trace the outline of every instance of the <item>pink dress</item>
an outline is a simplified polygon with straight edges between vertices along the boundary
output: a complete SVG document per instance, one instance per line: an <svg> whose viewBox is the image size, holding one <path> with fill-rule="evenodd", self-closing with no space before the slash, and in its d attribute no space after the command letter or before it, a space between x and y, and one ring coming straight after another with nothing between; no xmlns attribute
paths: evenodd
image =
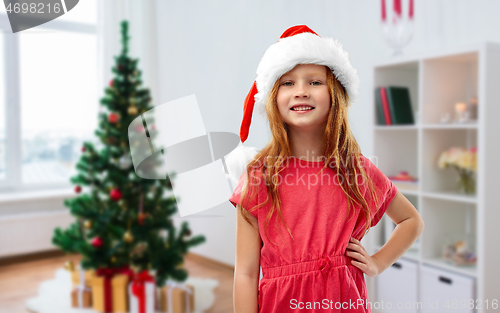
<svg viewBox="0 0 500 313"><path fill-rule="evenodd" d="M352 258L345 255L350 237L361 240L366 220L360 206L351 209L350 219L347 215L347 199L340 186L333 170L327 167L322 173L316 176L325 162L312 162L291 157L285 164L285 169L280 173L279 188L283 216L295 240L294 241L280 220L278 226L281 230L281 236L274 226L277 218L276 210L267 227L267 233L272 242L264 234L264 223L271 202L250 213L257 218L262 242L260 261L262 276L258 292L259 312L295 312L303 310L309 312L371 312L363 271L351 264ZM369 160L361 155L361 164L379 189L378 201L375 205L367 198L372 218L371 226L375 226L379 221L397 192L396 186ZM245 209L250 208L266 200L266 185L263 176L256 174L259 183L252 184L250 188L257 188L257 195ZM240 203L240 194L247 178L244 172L229 200L235 206ZM366 191L364 183L360 188L363 195Z"/></svg>

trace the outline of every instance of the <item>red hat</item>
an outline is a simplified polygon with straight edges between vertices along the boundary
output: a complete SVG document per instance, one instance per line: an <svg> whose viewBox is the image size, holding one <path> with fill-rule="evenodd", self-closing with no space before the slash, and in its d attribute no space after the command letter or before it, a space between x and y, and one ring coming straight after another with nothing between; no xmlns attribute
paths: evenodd
<svg viewBox="0 0 500 313"><path fill-rule="evenodd" d="M268 95L274 84L282 75L291 70L298 64L315 64L328 66L336 77L346 90L352 103L356 101L358 96L359 78L356 70L350 65L348 53L342 48L342 44L334 38L322 37L305 25L297 25L289 28L283 33L278 41L267 49L258 66L256 74L256 78L244 102L244 112L240 130L240 138L241 142L245 142L248 137L254 106L256 106L260 114L265 118L267 117L265 107Z"/></svg>

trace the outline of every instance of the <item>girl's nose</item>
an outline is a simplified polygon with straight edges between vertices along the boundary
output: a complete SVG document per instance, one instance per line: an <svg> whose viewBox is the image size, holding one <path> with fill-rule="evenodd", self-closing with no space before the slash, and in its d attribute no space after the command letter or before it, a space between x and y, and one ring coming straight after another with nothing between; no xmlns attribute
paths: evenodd
<svg viewBox="0 0 500 313"><path fill-rule="evenodd" d="M295 92L295 97L301 97L308 96L309 94L308 90L303 86L301 84L297 84L297 88Z"/></svg>

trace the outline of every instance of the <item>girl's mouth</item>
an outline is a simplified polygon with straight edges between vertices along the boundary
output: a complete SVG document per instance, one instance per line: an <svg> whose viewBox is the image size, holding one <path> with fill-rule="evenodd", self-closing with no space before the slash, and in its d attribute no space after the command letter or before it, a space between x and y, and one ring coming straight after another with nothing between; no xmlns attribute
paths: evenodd
<svg viewBox="0 0 500 313"><path fill-rule="evenodd" d="M293 113L301 114L305 114L315 109L313 108L315 107L309 107L307 108L303 108L291 109L291 111L295 112Z"/></svg>

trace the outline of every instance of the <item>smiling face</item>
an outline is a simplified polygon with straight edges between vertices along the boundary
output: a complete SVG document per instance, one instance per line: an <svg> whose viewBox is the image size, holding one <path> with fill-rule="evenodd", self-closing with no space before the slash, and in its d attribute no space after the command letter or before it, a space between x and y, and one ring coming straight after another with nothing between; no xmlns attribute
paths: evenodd
<svg viewBox="0 0 500 313"><path fill-rule="evenodd" d="M328 89L327 80L327 67L322 65L308 64L299 64L290 71L282 76L279 81L279 86L276 99L279 112L282 117L283 121L287 124L288 128L297 131L316 130L323 126L326 122L331 105L331 97Z"/></svg>

